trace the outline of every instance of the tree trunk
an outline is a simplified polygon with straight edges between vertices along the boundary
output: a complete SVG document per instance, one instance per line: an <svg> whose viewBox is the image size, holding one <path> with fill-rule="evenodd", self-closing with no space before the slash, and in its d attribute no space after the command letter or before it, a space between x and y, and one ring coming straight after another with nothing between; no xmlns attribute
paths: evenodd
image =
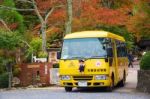
<svg viewBox="0 0 150 99"><path fill-rule="evenodd" d="M66 24L66 30L65 34L67 34L71 33L72 29L72 0L67 0L67 16L68 16Z"/></svg>
<svg viewBox="0 0 150 99"><path fill-rule="evenodd" d="M42 51L46 52L46 23L44 21L41 26L42 36Z"/></svg>
<svg viewBox="0 0 150 99"><path fill-rule="evenodd" d="M12 81L12 69L9 73L8 71L9 79L9 81L8 88L11 89Z"/></svg>
<svg viewBox="0 0 150 99"><path fill-rule="evenodd" d="M13 78L12 69L12 64L13 63L9 62L6 64L8 73L9 79L7 80L9 80L8 84L8 88L11 89L12 83L12 76Z"/></svg>
<svg viewBox="0 0 150 99"><path fill-rule="evenodd" d="M46 24L43 18L40 13L36 4L35 0L32 0L35 11L41 23L41 27L42 37L42 51L46 52Z"/></svg>
<svg viewBox="0 0 150 99"><path fill-rule="evenodd" d="M76 16L78 19L80 17L82 9L82 3L81 5L82 1L80 0L77 0L73 1L73 3L77 4L73 6L76 6L76 10L74 10L73 16Z"/></svg>

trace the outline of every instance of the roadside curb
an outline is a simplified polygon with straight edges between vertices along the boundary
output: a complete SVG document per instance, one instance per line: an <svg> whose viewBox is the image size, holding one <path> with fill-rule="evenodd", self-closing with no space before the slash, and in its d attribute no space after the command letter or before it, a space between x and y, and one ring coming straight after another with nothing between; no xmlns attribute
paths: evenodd
<svg viewBox="0 0 150 99"><path fill-rule="evenodd" d="M9 88L11 89L7 88L0 89L0 92L7 91L19 90L23 90L28 89L26 87L22 87L16 88L12 87L14 88Z"/></svg>

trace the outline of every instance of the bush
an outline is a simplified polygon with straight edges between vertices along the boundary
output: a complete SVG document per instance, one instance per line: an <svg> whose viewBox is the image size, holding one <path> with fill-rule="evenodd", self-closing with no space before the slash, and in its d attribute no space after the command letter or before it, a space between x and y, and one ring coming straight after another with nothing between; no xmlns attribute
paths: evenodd
<svg viewBox="0 0 150 99"><path fill-rule="evenodd" d="M8 73L2 73L4 74L0 75L0 88L7 88L8 86L9 78Z"/></svg>
<svg viewBox="0 0 150 99"><path fill-rule="evenodd" d="M47 52L40 51L38 54L38 58L47 58L48 56Z"/></svg>
<svg viewBox="0 0 150 99"><path fill-rule="evenodd" d="M18 77L21 71L21 67L20 69L19 65L15 65L13 71L13 76Z"/></svg>
<svg viewBox="0 0 150 99"><path fill-rule="evenodd" d="M140 62L140 68L143 70L150 70L150 51L146 52L146 53L142 58Z"/></svg>

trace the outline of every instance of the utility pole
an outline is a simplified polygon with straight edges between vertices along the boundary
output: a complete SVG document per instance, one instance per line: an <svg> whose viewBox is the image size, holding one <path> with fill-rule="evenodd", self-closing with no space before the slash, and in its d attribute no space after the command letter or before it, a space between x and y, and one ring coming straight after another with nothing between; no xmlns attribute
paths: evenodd
<svg viewBox="0 0 150 99"><path fill-rule="evenodd" d="M72 12L73 14L72 7L72 0L67 0L67 16L66 29L65 34L67 34L71 33L72 29Z"/></svg>

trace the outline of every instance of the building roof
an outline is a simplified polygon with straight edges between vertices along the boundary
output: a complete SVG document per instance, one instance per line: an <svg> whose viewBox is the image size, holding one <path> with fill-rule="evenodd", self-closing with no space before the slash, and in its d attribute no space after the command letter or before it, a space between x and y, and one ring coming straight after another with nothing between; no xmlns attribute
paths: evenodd
<svg viewBox="0 0 150 99"><path fill-rule="evenodd" d="M63 38L66 39L79 38L93 38L102 37L106 37L115 39L123 41L124 41L126 40L122 37L118 35L114 34L110 32L104 31L83 31L79 32L75 32L67 35Z"/></svg>

